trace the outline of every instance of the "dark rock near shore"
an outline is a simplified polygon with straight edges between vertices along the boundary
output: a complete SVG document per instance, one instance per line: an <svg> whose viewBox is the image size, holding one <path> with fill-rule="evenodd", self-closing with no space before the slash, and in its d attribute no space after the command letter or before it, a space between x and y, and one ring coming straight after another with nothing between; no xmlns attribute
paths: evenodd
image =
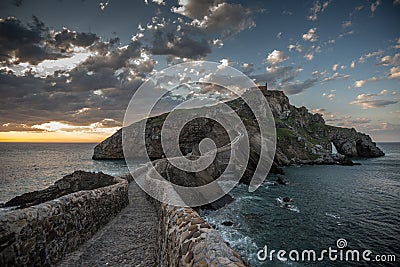
<svg viewBox="0 0 400 267"><path fill-rule="evenodd" d="M221 223L222 225L227 226L232 226L233 224L233 222L229 221L225 221Z"/></svg>
<svg viewBox="0 0 400 267"><path fill-rule="evenodd" d="M281 200L283 200L283 202L288 202L286 203L290 202L294 202L293 201L290 197L285 197Z"/></svg>
<svg viewBox="0 0 400 267"><path fill-rule="evenodd" d="M65 176L59 180L58 180L51 186L45 189L31 192L20 195L13 198L4 204L4 207L14 207L23 208L35 205L54 199L58 198L65 195L83 190L91 190L102 187L114 184L116 183L114 177L103 173L102 172L96 173L81 171L75 171L74 173Z"/></svg>

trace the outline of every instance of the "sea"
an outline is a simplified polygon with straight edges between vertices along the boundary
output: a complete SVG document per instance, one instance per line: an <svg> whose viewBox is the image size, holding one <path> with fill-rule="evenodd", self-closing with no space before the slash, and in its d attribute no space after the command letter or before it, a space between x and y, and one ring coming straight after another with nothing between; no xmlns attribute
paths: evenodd
<svg viewBox="0 0 400 267"><path fill-rule="evenodd" d="M235 198L234 202L217 211L201 211L201 215L220 232L224 240L253 266L368 266L372 263L376 266L400 266L400 143L378 143L379 147L387 154L383 157L353 160L362 165L350 166L293 166L284 168L287 185L275 185L276 175L269 175L264 183L254 192L250 193L246 185L238 185L229 193ZM45 188L64 176L76 170L99 171L112 175L121 175L129 172L124 160L106 160L96 161L91 159L95 144L80 143L76 144L64 143L0 143L0 202L4 202L19 194ZM346 251L357 251L360 256L359 260L348 253L346 258ZM378 259L392 260L395 256L396 262L377 262ZM290 198L292 202L284 203L283 198ZM363 253L370 262L362 258ZM314 261L313 252L317 255Z"/></svg>

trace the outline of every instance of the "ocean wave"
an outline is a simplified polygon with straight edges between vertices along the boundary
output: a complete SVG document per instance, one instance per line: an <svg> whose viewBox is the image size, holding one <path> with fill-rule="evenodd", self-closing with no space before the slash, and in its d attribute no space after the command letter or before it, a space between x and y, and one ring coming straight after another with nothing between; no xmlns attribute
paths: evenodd
<svg viewBox="0 0 400 267"><path fill-rule="evenodd" d="M240 232L240 230L235 229L235 226L241 225L233 221L233 226L224 226L222 223L228 219L224 216L219 216L218 218L212 217L213 215L208 216L204 214L202 216L209 224L213 225L217 229L224 241L228 243L231 247L240 253L243 257L248 259L252 264L254 264L253 260L257 259L257 253L259 248L255 242L252 238Z"/></svg>

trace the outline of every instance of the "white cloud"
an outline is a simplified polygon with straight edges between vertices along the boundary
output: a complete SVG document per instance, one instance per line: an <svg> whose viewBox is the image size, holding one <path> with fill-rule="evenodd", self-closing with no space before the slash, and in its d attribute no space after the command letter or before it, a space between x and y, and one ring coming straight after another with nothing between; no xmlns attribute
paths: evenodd
<svg viewBox="0 0 400 267"><path fill-rule="evenodd" d="M300 53L304 52L303 51L303 49L302 45L301 45L297 43L294 45L295 44L290 44L288 47L289 51L295 50Z"/></svg>
<svg viewBox="0 0 400 267"><path fill-rule="evenodd" d="M217 66L219 69L222 69L232 64L229 60L229 59L224 58L219 61L221 64Z"/></svg>
<svg viewBox="0 0 400 267"><path fill-rule="evenodd" d="M345 21L342 23L342 27L345 28L347 28L351 26L352 24L352 22L350 21Z"/></svg>
<svg viewBox="0 0 400 267"><path fill-rule="evenodd" d="M348 104L354 105L358 105L362 107L362 109L385 107L385 106L398 103L398 101L396 100L391 100L373 99L377 96L387 95L388 91L389 90L383 90L376 94L365 93L361 94L358 95L356 101L352 101Z"/></svg>
<svg viewBox="0 0 400 267"><path fill-rule="evenodd" d="M400 66L396 66L398 67L393 67L390 69L390 73L388 77L388 78L393 79L400 79Z"/></svg>
<svg viewBox="0 0 400 267"><path fill-rule="evenodd" d="M386 107L386 106L398 103L398 101L390 100L370 100L358 99L354 101L351 101L349 104L353 105L357 105L361 106L362 109L379 108Z"/></svg>
<svg viewBox="0 0 400 267"><path fill-rule="evenodd" d="M325 11L325 10L328 6L330 2L331 1L326 1L321 4L319 0L315 0L312 7L310 8L310 12L311 14L307 17L309 21L310 20L314 21L318 19L319 12L320 13L321 13Z"/></svg>
<svg viewBox="0 0 400 267"><path fill-rule="evenodd" d="M157 4L160 5L165 5L165 2L162 0L152 0L152 2Z"/></svg>
<svg viewBox="0 0 400 267"><path fill-rule="evenodd" d="M369 58L378 56L382 54L383 54L384 51L383 50L379 50L377 51L371 52L364 55L359 58L358 62L360 63L364 63L366 59L370 59Z"/></svg>
<svg viewBox="0 0 400 267"><path fill-rule="evenodd" d="M333 100L335 96L336 95L332 93L328 94L327 93L323 93L322 96L328 98L329 100Z"/></svg>
<svg viewBox="0 0 400 267"><path fill-rule="evenodd" d="M377 64L380 65L388 66L391 65L399 65L400 63L400 53L398 53L393 56L388 55L383 57L378 60Z"/></svg>
<svg viewBox="0 0 400 267"><path fill-rule="evenodd" d="M385 89L383 90L382 91L377 94L379 95L386 95L388 92L389 91Z"/></svg>
<svg viewBox="0 0 400 267"><path fill-rule="evenodd" d="M332 69L335 73L337 70L337 66L338 68L339 64L334 64L332 67Z"/></svg>
<svg viewBox="0 0 400 267"><path fill-rule="evenodd" d="M351 35L354 34L354 30L350 30L352 31L345 32L338 35L338 38L341 38L347 35Z"/></svg>
<svg viewBox="0 0 400 267"><path fill-rule="evenodd" d="M366 82L365 80L359 80L355 82L353 86L357 88L361 88Z"/></svg>
<svg viewBox="0 0 400 267"><path fill-rule="evenodd" d="M359 94L357 97L358 100L363 100L371 98L377 96L377 94Z"/></svg>
<svg viewBox="0 0 400 267"><path fill-rule="evenodd" d="M307 41L314 42L318 40L318 36L316 34L316 29L318 28L310 28L307 33L303 34L302 36L303 40Z"/></svg>
<svg viewBox="0 0 400 267"><path fill-rule="evenodd" d="M218 46L216 47L220 48L224 46L224 44L222 40L217 38L218 39L215 39L212 41L214 46Z"/></svg>
<svg viewBox="0 0 400 267"><path fill-rule="evenodd" d="M355 63L354 59L351 63L350 67L353 69L355 68Z"/></svg>
<svg viewBox="0 0 400 267"><path fill-rule="evenodd" d="M266 61L271 64L274 65L282 62L290 58L282 52L283 51L275 50L273 51L267 55L267 57Z"/></svg>
<svg viewBox="0 0 400 267"><path fill-rule="evenodd" d="M282 32L279 32L276 36L277 39L281 39L282 35Z"/></svg>
<svg viewBox="0 0 400 267"><path fill-rule="evenodd" d="M312 53L307 53L309 54L305 54L304 57L305 59L309 61L313 60L314 56Z"/></svg>

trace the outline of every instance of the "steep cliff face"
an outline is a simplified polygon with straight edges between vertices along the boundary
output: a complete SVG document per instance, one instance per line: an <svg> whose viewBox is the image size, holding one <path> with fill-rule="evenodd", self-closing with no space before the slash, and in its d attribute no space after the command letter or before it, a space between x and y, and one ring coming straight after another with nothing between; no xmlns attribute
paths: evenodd
<svg viewBox="0 0 400 267"><path fill-rule="evenodd" d="M266 90L261 88L264 95L267 99L275 119L277 138L277 145L274 163L280 166L292 164L339 164L343 162L349 163L344 156L355 157L377 157L385 155L368 136L353 129L343 128L326 125L323 117L319 114L312 114L304 107L298 108L290 104L286 95L281 91ZM219 124L205 118L199 118L188 124L180 136L181 144L181 149L184 154L192 151L199 141L206 137L213 139L219 145L227 144L227 136ZM258 161L257 141L260 137L258 128L255 122L254 116L248 106L240 99L236 99L227 103L243 120L251 138L250 142L251 150L249 169ZM161 129L166 115L164 114L148 120L146 127L146 149L150 158L154 159L163 158L163 153L160 138ZM120 130L96 146L94 150L93 159L120 159L124 157L122 149L122 131ZM332 155L331 143L333 143L340 155ZM128 127L135 127L134 124Z"/></svg>

